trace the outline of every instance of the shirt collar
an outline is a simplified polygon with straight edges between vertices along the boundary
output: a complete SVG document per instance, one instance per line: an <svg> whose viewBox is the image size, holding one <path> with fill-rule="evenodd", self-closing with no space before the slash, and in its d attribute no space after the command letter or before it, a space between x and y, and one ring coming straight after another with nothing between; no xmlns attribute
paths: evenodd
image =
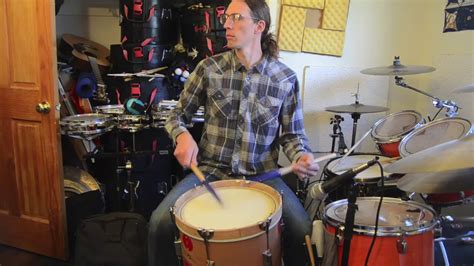
<svg viewBox="0 0 474 266"><path fill-rule="evenodd" d="M245 71L245 67L238 59L235 51L234 49L231 53L231 64L233 72L238 71ZM254 65L250 70L254 69L261 74L264 74L264 71L269 62L268 56L264 54L261 60Z"/></svg>

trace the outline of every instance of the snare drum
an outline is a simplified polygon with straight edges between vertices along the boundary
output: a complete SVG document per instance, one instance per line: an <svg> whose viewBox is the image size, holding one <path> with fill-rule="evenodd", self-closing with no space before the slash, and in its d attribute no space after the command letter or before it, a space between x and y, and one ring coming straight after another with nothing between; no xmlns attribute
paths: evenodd
<svg viewBox="0 0 474 266"><path fill-rule="evenodd" d="M95 107L95 111L98 113L110 115L119 115L124 114L125 110L124 106L121 104L118 104L114 105L109 105L97 106Z"/></svg>
<svg viewBox="0 0 474 266"><path fill-rule="evenodd" d="M82 114L70 116L64 118L60 121L61 133L67 135L71 137L88 140L91 140L113 129L113 125L112 121L108 115L91 113L86 114Z"/></svg>
<svg viewBox="0 0 474 266"><path fill-rule="evenodd" d="M326 165L323 172L328 180L353 168L368 162L378 156L379 160L383 167L389 164L395 160L389 157L373 154L355 154L348 156L341 161L342 157L340 157L330 160ZM381 189L378 182L381 180L381 172L377 163L364 171L358 174L354 177L354 181L358 184L358 191L357 193L358 197L376 196L380 195ZM330 202L346 198L350 188L350 185L345 185L328 194L328 199ZM392 197L401 197L406 194L396 187L396 181L389 184L385 183L384 195ZM384 171L385 178L391 175L391 174Z"/></svg>
<svg viewBox="0 0 474 266"><path fill-rule="evenodd" d="M389 114L376 122L371 132L372 137L376 143L378 148L383 155L391 157L397 157L400 155L398 149L401 139L419 125L422 120L421 114L412 110L407 110L400 112Z"/></svg>
<svg viewBox="0 0 474 266"><path fill-rule="evenodd" d="M183 194L175 203L174 212L176 224L180 232L182 254L184 265L207 265L208 258L217 265L264 265L263 255L266 251L271 253L272 265L281 265L281 226L280 222L282 215L282 199L279 193L271 187L261 183L243 180L224 180L210 183L223 200L222 207L202 185ZM260 223L270 221L267 233ZM207 238L207 249L204 239Z"/></svg>
<svg viewBox="0 0 474 266"><path fill-rule="evenodd" d="M434 265L434 228L436 224L435 213L429 206L413 201L404 201L394 198L384 198L382 204L378 221L377 236L370 257L368 265ZM356 199L358 208L355 214L354 229L350 248L349 265L364 265L375 231L375 224L376 212L380 199L379 197L365 197ZM324 222L327 232L338 239L337 255L340 266L343 252L343 229L347 208L347 200L340 200L325 206ZM330 255L325 251L325 256Z"/></svg>

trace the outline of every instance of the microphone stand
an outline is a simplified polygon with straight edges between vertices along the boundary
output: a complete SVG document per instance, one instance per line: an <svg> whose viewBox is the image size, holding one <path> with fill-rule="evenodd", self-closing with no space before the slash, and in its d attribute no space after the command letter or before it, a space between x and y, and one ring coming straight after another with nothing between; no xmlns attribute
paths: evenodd
<svg viewBox="0 0 474 266"><path fill-rule="evenodd" d="M349 266L349 256L351 243L353 232L355 217L355 213L358 208L356 203L357 199L358 185L352 182L349 189L347 201L348 203L344 227L343 243L342 266Z"/></svg>

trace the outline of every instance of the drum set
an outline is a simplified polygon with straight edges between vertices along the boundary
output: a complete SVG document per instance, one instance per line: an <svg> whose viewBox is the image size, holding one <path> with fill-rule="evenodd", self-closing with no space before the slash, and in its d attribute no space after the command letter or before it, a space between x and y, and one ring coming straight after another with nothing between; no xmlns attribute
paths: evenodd
<svg viewBox="0 0 474 266"><path fill-rule="evenodd" d="M474 199L474 135L470 131L472 126L469 120L456 116L459 106L449 100L443 101L436 97L419 90L406 84L400 76L432 72L435 68L420 66L405 66L400 64L400 59L396 57L392 66L366 69L361 71L362 74L395 76L395 83L399 86L416 91L432 98L434 106L441 109L446 108L446 117L426 122L418 111L406 110L390 114L378 120L359 142L354 144L357 121L361 114L387 111L384 107L362 105L356 100L356 104L329 107L325 110L336 113L349 113L354 121L352 140L352 148L343 156L331 160L324 166L323 179L329 180L374 158L379 157L379 163L356 175L351 182L343 184L337 189L328 194L325 200L324 214L318 218L323 220L325 239L323 265L336 261L341 265L434 265L434 242L442 244L434 239L441 222L441 208L469 203ZM370 134L381 154L350 154L369 134ZM463 88L461 92L474 92L474 86ZM443 256L445 265L450 265L447 256Z"/></svg>

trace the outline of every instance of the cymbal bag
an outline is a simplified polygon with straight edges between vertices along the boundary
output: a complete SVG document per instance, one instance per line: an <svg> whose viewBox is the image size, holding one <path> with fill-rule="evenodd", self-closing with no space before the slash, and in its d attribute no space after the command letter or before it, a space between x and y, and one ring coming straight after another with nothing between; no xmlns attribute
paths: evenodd
<svg viewBox="0 0 474 266"><path fill-rule="evenodd" d="M224 14L226 7L230 2L226 0L218 3L216 2L211 2L204 5L192 5L182 9L181 20L181 31L183 43L185 47L188 51L196 50L200 59L204 58L227 50L226 46L225 29L219 21L220 16Z"/></svg>
<svg viewBox="0 0 474 266"><path fill-rule="evenodd" d="M120 72L134 73L139 72L143 70L156 68L167 65L174 60L174 46L166 45L147 45L143 47L138 44L130 44L128 43L124 45L111 45L111 54L110 58L112 65L111 73L122 73Z"/></svg>
<svg viewBox="0 0 474 266"><path fill-rule="evenodd" d="M158 104L162 100L169 100L169 82L164 78L155 78L149 82L149 78L140 77L136 77L128 81L124 81L124 79L120 77L110 78L108 86L109 89L108 94L110 96L112 104L125 104L128 99L133 98L140 100L148 106L154 104Z"/></svg>
<svg viewBox="0 0 474 266"><path fill-rule="evenodd" d="M176 10L169 7L165 7L157 5L152 7L153 11L150 18L146 21L142 22L137 22L129 20L122 13L122 19L120 24L121 28L121 39L127 38L130 42L135 43L145 39L151 38L154 40L152 44L173 45L178 44L180 35L179 28L179 15Z"/></svg>

